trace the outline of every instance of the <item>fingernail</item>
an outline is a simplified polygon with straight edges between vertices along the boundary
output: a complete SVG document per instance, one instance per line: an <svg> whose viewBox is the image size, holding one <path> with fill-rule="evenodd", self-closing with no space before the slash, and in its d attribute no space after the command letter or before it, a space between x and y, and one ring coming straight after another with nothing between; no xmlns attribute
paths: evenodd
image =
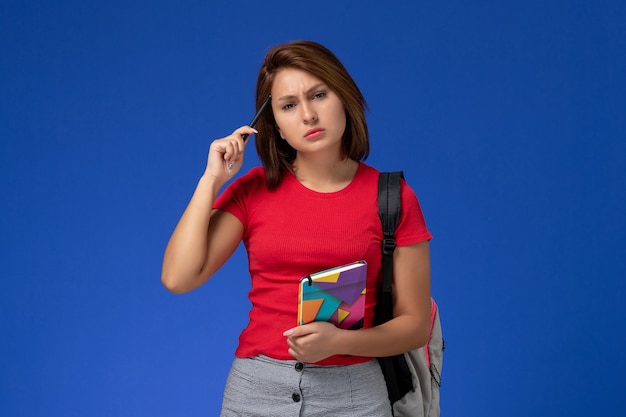
<svg viewBox="0 0 626 417"><path fill-rule="evenodd" d="M294 332L293 328L288 330L283 333L283 336L291 336Z"/></svg>

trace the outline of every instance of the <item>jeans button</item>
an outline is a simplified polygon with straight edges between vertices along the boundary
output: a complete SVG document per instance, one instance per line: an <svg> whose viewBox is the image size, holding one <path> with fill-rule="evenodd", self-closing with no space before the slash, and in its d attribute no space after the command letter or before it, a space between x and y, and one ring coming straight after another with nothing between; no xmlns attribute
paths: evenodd
<svg viewBox="0 0 626 417"><path fill-rule="evenodd" d="M301 399L300 395L296 393L295 392L292 396L292 400L295 402L299 402Z"/></svg>
<svg viewBox="0 0 626 417"><path fill-rule="evenodd" d="M295 369L297 372L301 372L303 370L304 366L305 365L301 362L297 362L295 365Z"/></svg>

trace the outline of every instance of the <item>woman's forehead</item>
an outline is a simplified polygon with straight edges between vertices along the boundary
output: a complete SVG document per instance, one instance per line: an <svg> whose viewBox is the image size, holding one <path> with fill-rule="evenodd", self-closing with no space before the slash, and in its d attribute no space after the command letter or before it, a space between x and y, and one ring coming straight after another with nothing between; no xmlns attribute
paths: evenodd
<svg viewBox="0 0 626 417"><path fill-rule="evenodd" d="M309 72L294 68L285 68L276 73L272 85L271 89L273 100L279 100L284 97L289 96L297 96L320 87L326 86L323 80Z"/></svg>

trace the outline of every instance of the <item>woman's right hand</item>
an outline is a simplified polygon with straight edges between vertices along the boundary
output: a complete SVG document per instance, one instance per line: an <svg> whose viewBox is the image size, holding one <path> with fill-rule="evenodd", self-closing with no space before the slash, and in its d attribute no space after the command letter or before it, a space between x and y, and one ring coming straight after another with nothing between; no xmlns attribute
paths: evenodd
<svg viewBox="0 0 626 417"><path fill-rule="evenodd" d="M214 140L211 144L208 153L206 170L204 175L215 180L221 186L233 177L238 172L242 165L246 143L241 137L245 134L250 135L258 133L255 129L249 126L242 126L234 131L232 134L223 138Z"/></svg>
<svg viewBox="0 0 626 417"><path fill-rule="evenodd" d="M224 264L236 249L243 235L243 225L235 216L224 211L213 209L214 202L220 188L238 172L242 165L245 145L242 135L258 133L255 129L248 126L242 126L226 137L214 140L209 148L205 172L198 182L194 193L169 240L164 255L162 269L162 284L171 291L177 293L187 292L199 286Z"/></svg>

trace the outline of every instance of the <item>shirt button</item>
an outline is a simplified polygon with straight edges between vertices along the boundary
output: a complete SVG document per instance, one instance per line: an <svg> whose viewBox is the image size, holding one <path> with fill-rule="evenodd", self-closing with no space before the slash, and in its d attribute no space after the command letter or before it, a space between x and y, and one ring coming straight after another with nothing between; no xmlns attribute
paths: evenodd
<svg viewBox="0 0 626 417"><path fill-rule="evenodd" d="M304 366L304 364L300 362L297 362L295 365L295 369L297 372L301 372L303 370Z"/></svg>
<svg viewBox="0 0 626 417"><path fill-rule="evenodd" d="M295 392L292 396L292 400L295 402L299 402L301 399L300 395L296 393Z"/></svg>

